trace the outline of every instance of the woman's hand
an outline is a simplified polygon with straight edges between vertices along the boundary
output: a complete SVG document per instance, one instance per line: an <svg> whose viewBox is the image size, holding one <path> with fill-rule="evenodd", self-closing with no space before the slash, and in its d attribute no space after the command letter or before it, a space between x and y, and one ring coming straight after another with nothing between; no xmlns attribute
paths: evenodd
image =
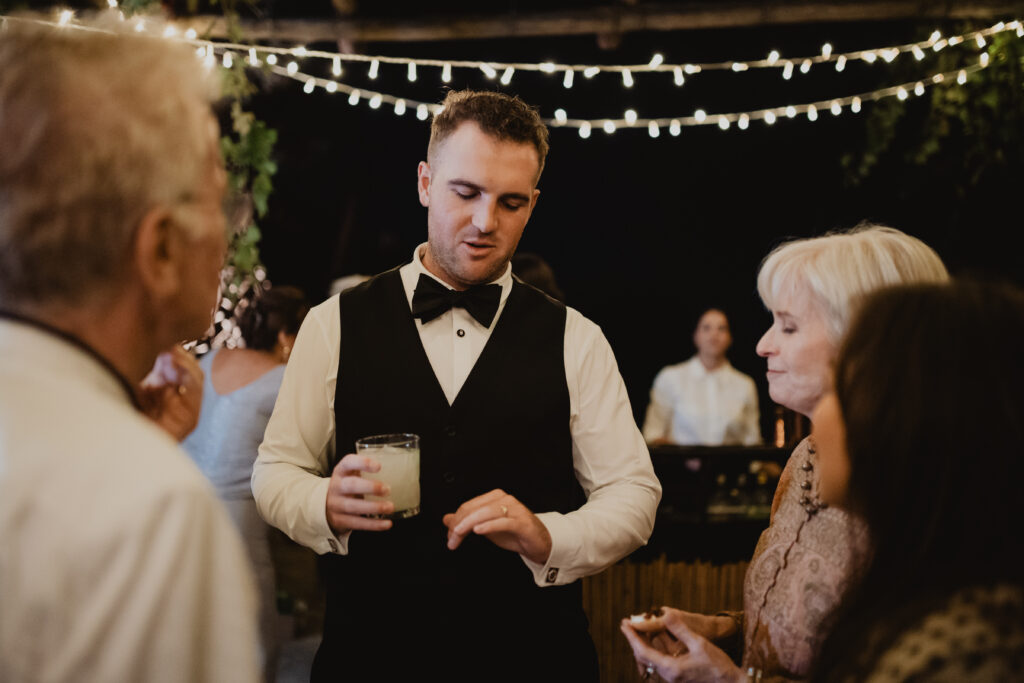
<svg viewBox="0 0 1024 683"><path fill-rule="evenodd" d="M663 679L670 682L715 683L743 683L746 679L741 669L734 664L727 654L690 626L688 622L713 637L723 637L716 632L725 626L718 621L722 619L732 620L727 617L712 617L666 608L660 618L666 631L649 639L632 627L629 619L623 619L620 628L629 642L642 674L653 670ZM672 643L676 641L674 650Z"/></svg>

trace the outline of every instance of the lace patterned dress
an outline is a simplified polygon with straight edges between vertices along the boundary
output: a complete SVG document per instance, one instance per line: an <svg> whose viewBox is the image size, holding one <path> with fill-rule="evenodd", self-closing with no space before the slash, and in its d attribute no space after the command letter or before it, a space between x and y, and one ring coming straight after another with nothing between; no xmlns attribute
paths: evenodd
<svg viewBox="0 0 1024 683"><path fill-rule="evenodd" d="M832 614L869 560L869 546L865 524L841 511L821 505L817 493L817 458L809 437L798 445L785 466L773 503L770 525L761 535L745 576L743 625L744 639L743 669L762 670L762 681L804 679L809 676L816 656L832 625Z"/></svg>

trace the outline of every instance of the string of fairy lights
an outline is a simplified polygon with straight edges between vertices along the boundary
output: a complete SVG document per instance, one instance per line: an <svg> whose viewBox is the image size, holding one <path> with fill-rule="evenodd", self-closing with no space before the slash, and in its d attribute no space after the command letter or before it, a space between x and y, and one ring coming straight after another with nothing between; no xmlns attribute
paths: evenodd
<svg viewBox="0 0 1024 683"><path fill-rule="evenodd" d="M686 114L647 118L628 108L617 118L571 118L564 107L558 106L544 122L553 128L575 129L581 138L589 138L595 129L610 134L623 129L645 129L652 138L660 137L662 131L677 137L683 128L701 126L746 130L754 121L770 126L782 119L818 120L825 112L837 117L845 112L858 113L865 103L895 97L901 100L923 95L929 87L949 82L965 83L971 75L989 66L988 41L996 34L1011 32L1024 39L1024 21L1014 20L948 37L936 30L924 41L837 53L827 42L816 55L785 59L776 49L763 59L692 63L670 63L658 52L647 64L616 65L450 60L399 57L313 50L301 45L289 47L203 40L190 28L183 31L172 24L162 24L144 17L129 19L137 32L191 44L205 66L232 68L237 61L298 82L307 95L319 90L346 97L352 106L366 105L371 109L389 109L399 118L408 114L423 122L441 110L441 105L346 83L339 78L362 64L370 81L382 78L381 65L403 67L408 82L416 82L424 72L437 71L442 83L451 83L454 70L474 70L509 87L517 71L547 73L560 80L564 92L572 89L578 78L591 79L601 74L616 73L625 89L634 87L636 73L671 74L673 86L682 87L690 77L705 71L727 71L739 73L753 69L777 69L784 80L790 80L797 70L804 75L816 66L827 65L842 73L850 62L889 63L906 54L921 62L930 51L934 53L955 45L977 46L978 61L956 70L932 74L919 79L874 90L815 101L729 112L710 113L701 108ZM72 10L61 10L54 21L30 20L75 29L98 30L76 22ZM111 10L117 12L117 0L107 0ZM329 71L330 77L314 74ZM24 19L0 17L3 21Z"/></svg>

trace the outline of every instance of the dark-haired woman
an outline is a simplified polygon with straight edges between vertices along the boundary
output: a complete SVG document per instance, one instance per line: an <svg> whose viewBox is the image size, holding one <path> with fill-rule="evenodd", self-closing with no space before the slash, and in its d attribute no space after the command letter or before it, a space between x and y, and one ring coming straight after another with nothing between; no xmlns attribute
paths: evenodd
<svg viewBox="0 0 1024 683"><path fill-rule="evenodd" d="M265 291L240 313L238 323L246 348L213 350L199 362L206 376L199 424L182 445L212 483L242 535L254 566L259 589L261 639L264 651L266 681L274 681L277 655L276 630L275 579L269 550L268 527L258 514L250 486L252 468L284 374L284 368L300 325L309 308L303 293L296 288L279 286Z"/></svg>
<svg viewBox="0 0 1024 683"><path fill-rule="evenodd" d="M866 304L847 337L836 364L835 389L818 405L813 421L819 456L821 498L864 519L870 531L875 553L862 582L842 603L841 617L823 649L817 678L830 681L1011 681L1024 679L1024 536L1020 500L1024 474L1024 367L1019 356L1024 333L1024 292L1004 286L960 283L906 286L876 294Z"/></svg>

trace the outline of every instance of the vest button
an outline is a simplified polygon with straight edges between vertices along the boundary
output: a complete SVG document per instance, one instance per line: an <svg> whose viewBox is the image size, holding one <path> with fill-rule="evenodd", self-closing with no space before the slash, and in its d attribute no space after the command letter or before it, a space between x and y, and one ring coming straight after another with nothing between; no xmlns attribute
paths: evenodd
<svg viewBox="0 0 1024 683"><path fill-rule="evenodd" d="M456 435L457 431L454 425L448 425L445 429L445 434L450 437L454 437Z"/></svg>
<svg viewBox="0 0 1024 683"><path fill-rule="evenodd" d="M445 472L443 475L443 479L445 483L449 484L453 484L457 478L453 472Z"/></svg>
<svg viewBox="0 0 1024 683"><path fill-rule="evenodd" d="M464 337L466 333L464 329L458 329L456 333L459 338Z"/></svg>

